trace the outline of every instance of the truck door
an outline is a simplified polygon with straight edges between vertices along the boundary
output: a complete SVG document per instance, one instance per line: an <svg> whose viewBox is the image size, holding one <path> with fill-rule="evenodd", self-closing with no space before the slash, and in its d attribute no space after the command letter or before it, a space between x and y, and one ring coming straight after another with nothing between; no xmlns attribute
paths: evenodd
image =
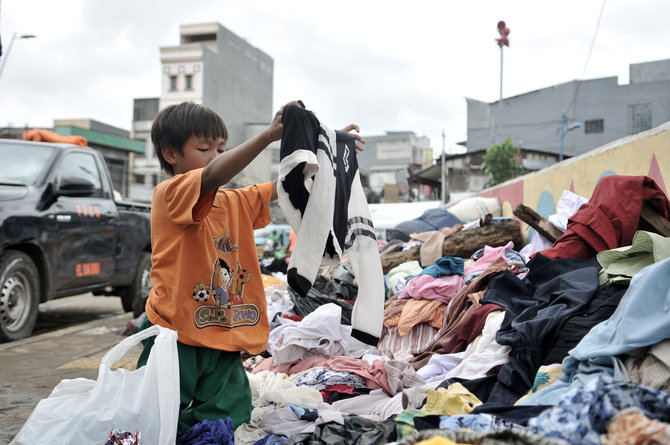
<svg viewBox="0 0 670 445"><path fill-rule="evenodd" d="M57 290L70 289L108 283L115 270L116 232L114 221L118 213L116 205L111 196L111 190L107 190L96 158L94 154L81 151L70 151L62 157L55 171L54 186L57 191L63 183L85 180L93 184L93 193L87 196L58 196L56 201L49 209L50 217L55 223L58 233L57 264L53 265L56 269Z"/></svg>

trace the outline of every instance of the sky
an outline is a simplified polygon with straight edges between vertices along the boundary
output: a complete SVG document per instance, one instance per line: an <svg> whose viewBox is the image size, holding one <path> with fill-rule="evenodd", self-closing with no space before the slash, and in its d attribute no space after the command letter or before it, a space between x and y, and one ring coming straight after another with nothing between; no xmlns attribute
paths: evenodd
<svg viewBox="0 0 670 445"><path fill-rule="evenodd" d="M488 102L497 101L500 95L501 51L495 40L498 36L497 22L504 19L509 29L510 46L502 49L502 97L509 97L575 80L618 76L618 84L628 84L629 64L670 59L670 3L666 0L586 0L540 1L354 0L325 1L217 0L3 0L0 4L0 28L5 64L0 76L0 126L52 127L54 119L90 118L125 129L131 128L133 99L160 96L160 47L178 45L180 24L218 22L274 58L274 109L293 99L302 99L330 128L340 128L352 122L360 125L363 136L381 135L388 131L414 131L417 135L429 137L435 153L460 151L457 143L467 140L467 98ZM7 50L14 33L36 35L31 39L16 39L8 56Z"/></svg>

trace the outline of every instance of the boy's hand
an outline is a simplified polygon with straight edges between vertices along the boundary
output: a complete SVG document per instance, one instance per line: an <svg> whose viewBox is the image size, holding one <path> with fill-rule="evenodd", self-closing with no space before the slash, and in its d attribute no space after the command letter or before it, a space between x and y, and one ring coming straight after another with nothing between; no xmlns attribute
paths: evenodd
<svg viewBox="0 0 670 445"><path fill-rule="evenodd" d="M270 125L266 130L270 139L270 143L281 139L282 131L282 113L285 106L289 105L300 106L300 104L296 101L291 101L280 108L276 113Z"/></svg>
<svg viewBox="0 0 670 445"><path fill-rule="evenodd" d="M360 129L358 125L354 124L349 124L349 125L342 129L341 131L347 133L349 133L354 139L362 144L366 144L366 140L363 137L358 134L352 133L350 133L353 129L354 130L358 133L360 133ZM357 144L355 144L356 146L356 150L359 151L364 151L363 147Z"/></svg>

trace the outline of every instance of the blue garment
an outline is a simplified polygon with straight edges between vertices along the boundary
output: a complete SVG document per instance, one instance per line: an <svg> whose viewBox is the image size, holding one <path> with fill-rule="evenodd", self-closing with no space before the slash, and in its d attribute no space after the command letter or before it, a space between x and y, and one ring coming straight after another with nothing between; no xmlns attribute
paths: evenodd
<svg viewBox="0 0 670 445"><path fill-rule="evenodd" d="M234 445L234 426L231 418L227 417L225 420L219 419L214 422L204 420L190 428L187 432L177 438L176 445Z"/></svg>
<svg viewBox="0 0 670 445"><path fill-rule="evenodd" d="M441 276L456 275L464 276L464 261L462 258L445 256L436 260L434 264L426 267L418 275L428 274L436 278Z"/></svg>
<svg viewBox="0 0 670 445"><path fill-rule="evenodd" d="M439 208L427 209L420 217L410 220L402 222L395 226L395 230L403 232L407 234L434 231L444 227L452 227L458 224L462 224L461 220L447 210Z"/></svg>
<svg viewBox="0 0 670 445"><path fill-rule="evenodd" d="M506 430L514 428L524 428L519 425L501 419L489 414L467 414L461 415L440 416L439 429L451 429L455 430L462 429L470 429L476 431L491 431Z"/></svg>
<svg viewBox="0 0 670 445"><path fill-rule="evenodd" d="M595 326L581 342L572 350L570 355L578 360L585 360L595 357L609 355L614 356L641 347L653 345L667 338L670 330L670 258L649 266L634 276L628 290L621 300L618 307L609 319Z"/></svg>
<svg viewBox="0 0 670 445"><path fill-rule="evenodd" d="M538 416L529 420L529 427L537 429L544 436L561 438L573 444L588 445L600 445L600 435L606 433L608 421L625 408L635 407L640 409L646 417L666 423L670 421L670 394L630 382L617 382L608 376L600 376L582 387L573 387L562 395L557 405L545 411Z"/></svg>
<svg viewBox="0 0 670 445"><path fill-rule="evenodd" d="M417 431L426 430L436 431L436 429L453 431L458 430L466 430L486 432L493 432L495 431L508 433L513 432L522 435L542 435L536 428L529 428L499 417L494 415L483 413L478 414L458 414L450 416L426 416L422 417L418 416L414 417L414 425ZM501 439L500 443L505 442Z"/></svg>
<svg viewBox="0 0 670 445"><path fill-rule="evenodd" d="M282 436L279 436L274 434L270 434L270 435L263 437L265 438L260 439L253 444L255 445L283 445L287 443L287 438Z"/></svg>
<svg viewBox="0 0 670 445"><path fill-rule="evenodd" d="M316 421L318 417L318 411L315 409L308 409L297 406L292 404L285 405L290 408L294 412L298 419L303 420L312 421Z"/></svg>
<svg viewBox="0 0 670 445"><path fill-rule="evenodd" d="M634 276L618 307L609 319L593 327L563 361L562 368L564 375L560 380L523 400L521 404L529 405L538 404L555 405L561 394L569 387L584 385L602 374L621 379L620 363L616 356L638 348L653 345L665 339L670 331L670 258L647 267Z"/></svg>

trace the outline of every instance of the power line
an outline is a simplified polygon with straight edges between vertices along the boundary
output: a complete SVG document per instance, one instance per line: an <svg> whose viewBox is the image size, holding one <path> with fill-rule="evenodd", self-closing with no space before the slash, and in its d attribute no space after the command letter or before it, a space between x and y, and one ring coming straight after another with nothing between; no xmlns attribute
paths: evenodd
<svg viewBox="0 0 670 445"><path fill-rule="evenodd" d="M598 33L605 6L607 0L603 0L602 6L599 14L594 35L592 40L582 74L580 79L576 86L574 94L571 103L567 109L566 114L570 112L576 101L577 96L586 72Z"/></svg>

